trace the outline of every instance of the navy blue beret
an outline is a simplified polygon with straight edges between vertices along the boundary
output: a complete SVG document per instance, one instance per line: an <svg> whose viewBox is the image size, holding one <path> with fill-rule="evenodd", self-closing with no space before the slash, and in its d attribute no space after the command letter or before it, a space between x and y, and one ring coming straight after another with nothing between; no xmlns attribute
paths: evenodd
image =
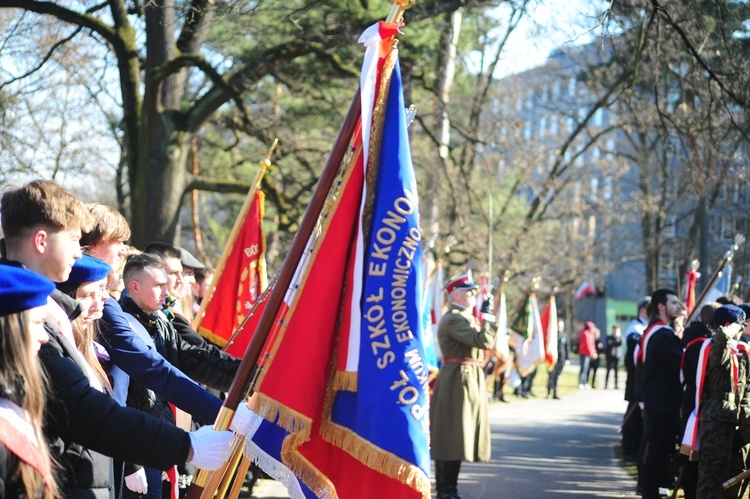
<svg viewBox="0 0 750 499"><path fill-rule="evenodd" d="M728 323L744 322L746 318L745 312L740 307L733 305L724 305L714 311L713 321L718 325L724 325Z"/></svg>
<svg viewBox="0 0 750 499"><path fill-rule="evenodd" d="M47 304L47 298L55 288L55 284L46 277L24 268L5 265L0 265L0 315L30 309Z"/></svg>
<svg viewBox="0 0 750 499"><path fill-rule="evenodd" d="M111 266L105 262L96 258L85 255L76 261L72 269L69 277L65 284L73 284L98 281L104 279L110 272Z"/></svg>
<svg viewBox="0 0 750 499"><path fill-rule="evenodd" d="M750 303L740 303L742 304L738 305L745 313L746 318L750 317Z"/></svg>

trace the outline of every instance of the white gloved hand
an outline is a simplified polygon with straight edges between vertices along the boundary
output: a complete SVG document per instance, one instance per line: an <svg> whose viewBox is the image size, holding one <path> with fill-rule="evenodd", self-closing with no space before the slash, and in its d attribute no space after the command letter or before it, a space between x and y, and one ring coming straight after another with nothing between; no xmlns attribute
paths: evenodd
<svg viewBox="0 0 750 499"><path fill-rule="evenodd" d="M142 467L139 470L129 475L125 476L125 483L128 489L136 493L142 494L146 494L148 490L148 486L145 471Z"/></svg>
<svg viewBox="0 0 750 499"><path fill-rule="evenodd" d="M197 430L189 433L192 451L192 458L186 463L195 465L197 468L209 471L213 471L220 468L227 460L228 456L234 437L233 433L229 431L215 431L212 426L204 426Z"/></svg>
<svg viewBox="0 0 750 499"><path fill-rule="evenodd" d="M260 416L253 412L244 401L239 404L239 405L230 425L230 430L241 435L246 435L252 428L255 422L259 420Z"/></svg>

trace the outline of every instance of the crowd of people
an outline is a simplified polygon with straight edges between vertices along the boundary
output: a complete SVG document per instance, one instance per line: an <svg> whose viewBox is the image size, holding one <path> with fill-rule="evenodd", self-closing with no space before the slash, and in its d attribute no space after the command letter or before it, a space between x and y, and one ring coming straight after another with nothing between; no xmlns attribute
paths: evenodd
<svg viewBox="0 0 750 499"><path fill-rule="evenodd" d="M235 433L247 434L256 416L245 403L239 406L228 432L211 428L223 402L204 387L227 391L240 362L204 340L190 327L193 310L191 284L199 294L210 273L204 271L200 283L192 278L203 266L185 250L163 243L152 243L141 252L123 245L131 236L126 220L113 208L95 203L86 205L57 183L39 180L5 191L0 202L0 220L4 237L0 265L0 491L0 497L171 497L178 492L177 466L216 470L227 461ZM192 416L195 426L176 427L173 406Z"/></svg>
<svg viewBox="0 0 750 499"><path fill-rule="evenodd" d="M734 295L725 295L716 302L702 305L691 324L685 325L686 310L675 291L663 287L638 302L638 318L633 320L625 334L627 378L624 395L629 404L621 426L624 457L638 464L638 491L645 498L659 498L664 490L683 489L685 498L714 498L745 497L748 483L739 479L725 489L723 484L747 469L750 446L750 361L747 344L750 334L746 319L750 306Z"/></svg>

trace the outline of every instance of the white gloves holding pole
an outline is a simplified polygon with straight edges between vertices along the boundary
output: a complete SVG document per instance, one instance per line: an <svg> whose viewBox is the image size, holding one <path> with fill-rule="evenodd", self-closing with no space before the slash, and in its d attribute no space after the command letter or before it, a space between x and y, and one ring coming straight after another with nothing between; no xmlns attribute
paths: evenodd
<svg viewBox="0 0 750 499"><path fill-rule="evenodd" d="M192 464L201 469L212 471L220 468L228 459L231 446L234 439L233 432L244 436L254 428L261 417L256 414L244 402L239 405L230 425L230 431L215 431L212 426L205 426L190 433L191 447L191 453L187 463Z"/></svg>

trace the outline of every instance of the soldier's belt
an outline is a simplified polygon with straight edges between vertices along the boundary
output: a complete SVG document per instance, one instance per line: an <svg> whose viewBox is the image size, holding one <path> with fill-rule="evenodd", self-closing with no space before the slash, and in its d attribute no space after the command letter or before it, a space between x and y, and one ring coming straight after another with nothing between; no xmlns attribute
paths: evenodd
<svg viewBox="0 0 750 499"><path fill-rule="evenodd" d="M482 361L477 359L467 358L444 358L443 361L444 364L451 364L470 365L482 366Z"/></svg>
<svg viewBox="0 0 750 499"><path fill-rule="evenodd" d="M730 392L718 392L712 393L704 393L702 398L706 400L713 400L722 401L735 402L735 394Z"/></svg>

